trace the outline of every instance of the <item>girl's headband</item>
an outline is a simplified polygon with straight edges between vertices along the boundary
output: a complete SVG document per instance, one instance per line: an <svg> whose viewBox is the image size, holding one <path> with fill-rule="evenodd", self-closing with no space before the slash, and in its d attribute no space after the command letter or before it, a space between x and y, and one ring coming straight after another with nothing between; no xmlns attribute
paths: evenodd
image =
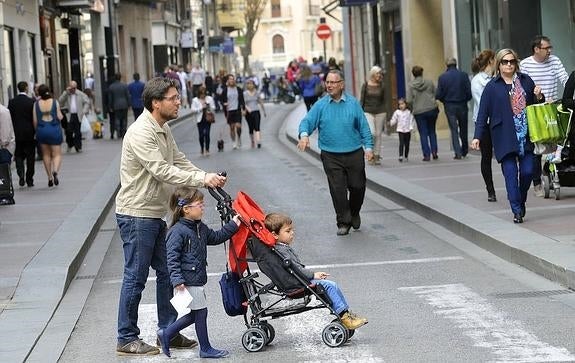
<svg viewBox="0 0 575 363"><path fill-rule="evenodd" d="M177 206L182 207L188 204L190 202L186 199L182 198L178 198Z"/></svg>

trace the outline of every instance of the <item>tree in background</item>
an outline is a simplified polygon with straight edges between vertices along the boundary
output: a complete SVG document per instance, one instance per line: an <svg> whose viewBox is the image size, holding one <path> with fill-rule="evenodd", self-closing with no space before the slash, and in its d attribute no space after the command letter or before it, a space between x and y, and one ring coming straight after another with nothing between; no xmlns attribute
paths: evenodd
<svg viewBox="0 0 575 363"><path fill-rule="evenodd" d="M252 49L252 41L259 27L261 17L267 3L267 0L245 0L245 8L244 15L246 27L245 30L245 45L241 48L241 52L243 59L244 67L243 67L245 75L250 75L251 71L249 59Z"/></svg>

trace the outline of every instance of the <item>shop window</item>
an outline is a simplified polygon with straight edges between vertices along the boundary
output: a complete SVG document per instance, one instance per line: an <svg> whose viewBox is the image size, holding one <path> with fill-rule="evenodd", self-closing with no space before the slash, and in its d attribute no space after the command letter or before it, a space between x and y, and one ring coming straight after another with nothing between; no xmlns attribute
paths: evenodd
<svg viewBox="0 0 575 363"><path fill-rule="evenodd" d="M277 34L273 36L272 41L273 52L274 54L281 53L285 53L284 43L284 39L282 35Z"/></svg>
<svg viewBox="0 0 575 363"><path fill-rule="evenodd" d="M4 28L3 34L4 52L4 58L5 62L4 66L3 81L2 88L3 86L3 91L6 91L9 99L13 98L15 95L15 87L16 83L15 76L15 70L14 66L15 60L14 47L13 30L9 28Z"/></svg>

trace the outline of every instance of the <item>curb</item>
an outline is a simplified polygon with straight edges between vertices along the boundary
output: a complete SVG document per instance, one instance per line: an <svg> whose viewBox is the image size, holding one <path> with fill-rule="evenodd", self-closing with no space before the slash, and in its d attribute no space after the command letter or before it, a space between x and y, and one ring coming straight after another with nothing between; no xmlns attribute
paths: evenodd
<svg viewBox="0 0 575 363"><path fill-rule="evenodd" d="M572 258L575 254L575 247L510 223L483 211L428 190L419 186L408 182L382 170L374 171L367 169L367 185L373 191L439 225L467 240L509 262L519 265L552 281L557 282L575 291L575 262ZM286 119L284 129L287 142L297 145L297 124L306 111L299 106ZM319 150L317 146L317 133L310 138L311 148L306 152L319 160Z"/></svg>
<svg viewBox="0 0 575 363"><path fill-rule="evenodd" d="M121 153L119 153L89 192L76 206L65 220L23 270L17 287L11 300L0 317L0 325L3 329L3 347L0 351L0 362L23 362L28 358L52 318L81 264L108 212L115 202L115 197L120 187L119 169ZM188 114L170 122L170 126L175 126L192 115Z"/></svg>

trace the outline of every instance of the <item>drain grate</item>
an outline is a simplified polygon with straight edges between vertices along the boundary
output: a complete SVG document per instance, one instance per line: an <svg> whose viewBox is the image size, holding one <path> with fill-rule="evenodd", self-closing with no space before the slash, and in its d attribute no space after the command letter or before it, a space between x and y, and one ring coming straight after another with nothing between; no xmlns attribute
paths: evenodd
<svg viewBox="0 0 575 363"><path fill-rule="evenodd" d="M557 295L570 294L575 291L569 290L548 290L546 291L531 291L525 292L509 293L505 293L493 294L494 297L500 299L526 298L539 297L547 297Z"/></svg>

